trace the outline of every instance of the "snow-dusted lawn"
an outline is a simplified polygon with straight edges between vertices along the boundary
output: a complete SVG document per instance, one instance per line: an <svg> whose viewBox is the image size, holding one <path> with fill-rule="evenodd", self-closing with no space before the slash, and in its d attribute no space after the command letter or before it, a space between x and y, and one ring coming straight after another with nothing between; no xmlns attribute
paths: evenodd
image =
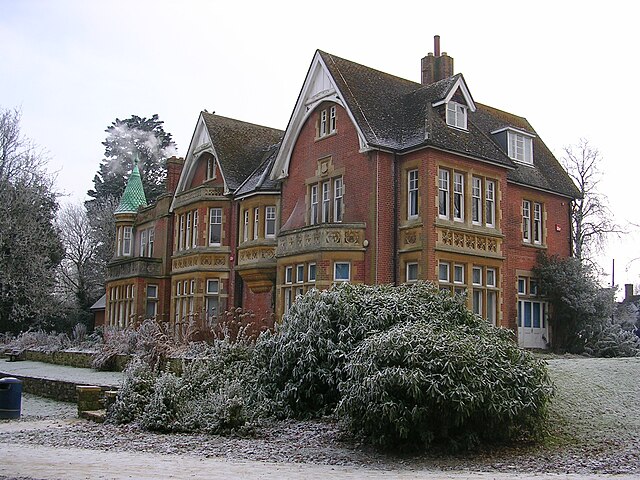
<svg viewBox="0 0 640 480"><path fill-rule="evenodd" d="M634 358L556 358L547 360L551 376L557 387L556 396L551 407L552 432L564 441L591 444L613 441L640 439L640 357Z"/></svg>

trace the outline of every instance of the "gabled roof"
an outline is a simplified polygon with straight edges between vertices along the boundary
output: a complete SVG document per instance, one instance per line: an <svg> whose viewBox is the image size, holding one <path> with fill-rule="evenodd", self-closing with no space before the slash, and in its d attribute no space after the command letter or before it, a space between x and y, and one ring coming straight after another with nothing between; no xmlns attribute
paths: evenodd
<svg viewBox="0 0 640 480"><path fill-rule="evenodd" d="M222 171L229 190L234 192L256 168L262 161L266 151L273 145L280 141L284 132L281 130L245 122L205 112L202 112L202 116L209 132L209 135L216 153L216 157Z"/></svg>
<svg viewBox="0 0 640 480"><path fill-rule="evenodd" d="M176 196L190 189L200 156L206 153L212 155L217 163L224 185L225 194L232 194L239 188L262 162L266 153L275 144L279 143L284 131L241 121L203 111L199 116L188 150L175 194Z"/></svg>
<svg viewBox="0 0 640 480"><path fill-rule="evenodd" d="M136 213L140 206L146 206L147 204L146 198L139 170L136 162L127 183L119 204L114 213Z"/></svg>
<svg viewBox="0 0 640 480"><path fill-rule="evenodd" d="M382 72L318 50L314 57L273 167L271 179L281 179L287 176L291 152L302 123L320 101L333 101L343 106L354 123L360 139L361 150L382 149L400 154L420 148L432 147L460 154L509 169L508 178L512 181L573 197L578 193L569 177L538 136L534 140L534 166L521 166L512 161L490 133L498 128L511 127L535 132L525 119L477 104L473 99L462 75L457 74L426 86ZM448 126L442 113L443 105L452 98L461 98L468 107L467 131ZM323 84L324 91L317 86Z"/></svg>
<svg viewBox="0 0 640 480"><path fill-rule="evenodd" d="M261 163L235 192L236 199L258 193L275 192L279 192L280 186L278 182L270 179L269 175L277 154L280 144L278 143L270 147L265 154Z"/></svg>

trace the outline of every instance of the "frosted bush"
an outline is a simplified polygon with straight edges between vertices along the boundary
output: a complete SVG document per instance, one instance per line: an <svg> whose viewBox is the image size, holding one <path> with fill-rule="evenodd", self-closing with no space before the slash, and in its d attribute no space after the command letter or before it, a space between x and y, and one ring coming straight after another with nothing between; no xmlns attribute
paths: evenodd
<svg viewBox="0 0 640 480"><path fill-rule="evenodd" d="M109 420L115 423L128 423L140 417L149 401L153 393L153 389L157 379L157 373L145 362L135 357L127 367L124 373L123 382L117 396L116 400L109 410L108 415Z"/></svg>

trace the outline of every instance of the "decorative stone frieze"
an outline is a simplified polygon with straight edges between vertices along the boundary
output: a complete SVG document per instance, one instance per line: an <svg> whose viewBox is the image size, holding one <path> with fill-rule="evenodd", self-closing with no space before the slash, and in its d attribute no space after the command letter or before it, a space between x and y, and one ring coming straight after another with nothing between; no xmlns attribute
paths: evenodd
<svg viewBox="0 0 640 480"><path fill-rule="evenodd" d="M500 237L496 237L482 234L463 231L458 231L445 228L438 228L438 242L439 246L449 250L448 246L457 251L464 251L473 254L496 256L500 255Z"/></svg>
<svg viewBox="0 0 640 480"><path fill-rule="evenodd" d="M365 224L323 224L306 227L288 232L282 232L278 238L278 245L276 251L276 257L284 257L308 252L312 252L324 250L364 250L363 243L365 239Z"/></svg>
<svg viewBox="0 0 640 480"><path fill-rule="evenodd" d="M245 265L260 262L275 263L276 246L256 246L242 249L238 251L238 265Z"/></svg>
<svg viewBox="0 0 640 480"><path fill-rule="evenodd" d="M220 270L228 269L228 255L224 254L197 253L192 255L182 256L172 259L172 270L174 273L183 271L187 271L191 269Z"/></svg>
<svg viewBox="0 0 640 480"><path fill-rule="evenodd" d="M125 260L116 260L108 265L108 281L112 281L124 278L134 277L160 276L163 274L162 269L162 260L157 258L137 257Z"/></svg>

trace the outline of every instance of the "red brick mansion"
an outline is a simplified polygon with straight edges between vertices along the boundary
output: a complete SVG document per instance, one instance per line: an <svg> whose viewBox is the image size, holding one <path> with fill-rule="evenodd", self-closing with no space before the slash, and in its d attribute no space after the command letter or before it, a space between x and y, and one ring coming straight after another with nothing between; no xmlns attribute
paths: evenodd
<svg viewBox="0 0 640 480"><path fill-rule="evenodd" d="M531 273L538 252L570 256L570 204L579 193L562 167L526 119L476 102L462 74L454 74L453 58L439 51L439 37L432 52L421 60L421 83L410 81L317 50L285 132L202 111L184 159L168 159L167 193L148 207L137 168L132 173L116 215L117 244L106 287L106 324L123 327L150 316L169 323L176 335L184 334L189 324L215 322L219 313L237 306L255 311L256 318L281 317L300 294L312 288L325 289L338 282L402 284L426 279L452 292L465 292L469 308L489 322L516 330L521 346L544 348L554 339L547 322L548 307Z"/></svg>

